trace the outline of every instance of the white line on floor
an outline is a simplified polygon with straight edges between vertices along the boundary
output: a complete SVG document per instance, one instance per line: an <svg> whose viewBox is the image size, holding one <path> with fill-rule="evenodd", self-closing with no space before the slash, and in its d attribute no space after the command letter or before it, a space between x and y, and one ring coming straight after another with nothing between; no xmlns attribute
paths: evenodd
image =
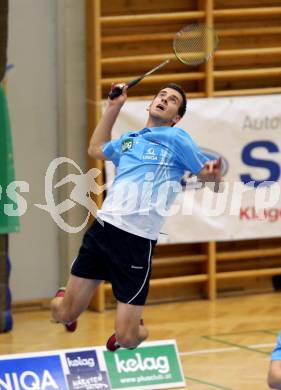
<svg viewBox="0 0 281 390"><path fill-rule="evenodd" d="M201 354L218 353L222 353L226 352L242 350L238 347L230 347L228 348L224 348L210 349L200 350L188 352L180 352L179 354L182 356L197 355ZM271 348L275 346L276 345L271 343L269 344L257 344L245 346L248 348Z"/></svg>

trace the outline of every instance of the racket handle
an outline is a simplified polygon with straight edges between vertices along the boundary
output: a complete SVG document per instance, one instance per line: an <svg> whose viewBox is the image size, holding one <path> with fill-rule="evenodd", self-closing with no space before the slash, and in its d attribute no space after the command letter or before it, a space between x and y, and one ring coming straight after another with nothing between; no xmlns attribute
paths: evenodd
<svg viewBox="0 0 281 390"><path fill-rule="evenodd" d="M116 86L109 92L108 97L112 100L117 97L121 95L124 89L117 86ZM127 83L127 87L130 88L138 83L143 79L143 76L142 76L140 77L139 77L130 81Z"/></svg>
<svg viewBox="0 0 281 390"><path fill-rule="evenodd" d="M109 92L108 97L112 100L121 95L123 90L123 89L117 86L115 87Z"/></svg>

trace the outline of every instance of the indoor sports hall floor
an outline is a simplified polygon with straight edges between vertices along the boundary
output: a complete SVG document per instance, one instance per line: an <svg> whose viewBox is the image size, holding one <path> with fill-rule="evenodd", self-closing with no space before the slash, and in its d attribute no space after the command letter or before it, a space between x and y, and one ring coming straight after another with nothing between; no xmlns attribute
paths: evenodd
<svg viewBox="0 0 281 390"><path fill-rule="evenodd" d="M281 293L268 294L219 299L215 302L203 301L195 301L146 306L144 319L150 331L150 340L170 339L175 338L177 341L188 389L193 390L217 389L230 390L263 390L268 389L266 382L267 371L270 357L270 353L275 344L278 332L281 327ZM50 313L47 311L18 312L14 314L14 330L7 334L0 334L0 354L7 354L103 345L112 332L114 321L114 309L101 314L88 311L81 317L78 330L72 334L65 333L63 327L50 322Z"/></svg>

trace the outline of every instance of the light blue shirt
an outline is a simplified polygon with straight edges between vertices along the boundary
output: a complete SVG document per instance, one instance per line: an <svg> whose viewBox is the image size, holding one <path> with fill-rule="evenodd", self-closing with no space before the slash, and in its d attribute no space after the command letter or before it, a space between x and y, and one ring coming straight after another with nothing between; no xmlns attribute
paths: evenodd
<svg viewBox="0 0 281 390"><path fill-rule="evenodd" d="M180 128L162 126L164 127L145 128L137 132L130 132L125 134L118 139L110 141L103 145L103 152L108 159L112 161L117 168L117 172L112 187L109 191L101 209L98 213L99 218L133 234L150 239L157 239L159 232L165 221L165 217L169 215L169 210L177 194L182 191L180 181L185 171L189 171L196 175L201 171L208 158L204 156L198 147L192 140L188 133Z"/></svg>
<svg viewBox="0 0 281 390"><path fill-rule="evenodd" d="M281 360L281 332L279 332L278 339L277 343L274 350L273 351L271 356L271 360Z"/></svg>

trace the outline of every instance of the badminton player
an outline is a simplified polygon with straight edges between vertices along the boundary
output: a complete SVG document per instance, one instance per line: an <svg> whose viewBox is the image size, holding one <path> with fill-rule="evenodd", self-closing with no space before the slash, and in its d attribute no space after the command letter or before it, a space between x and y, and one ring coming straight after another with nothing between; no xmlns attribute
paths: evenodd
<svg viewBox="0 0 281 390"><path fill-rule="evenodd" d="M114 351L119 348L135 348L148 337L148 332L142 319L142 314L148 292L151 269L151 261L159 233L168 211L176 196L181 178L186 170L198 176L200 181L218 183L221 179L221 161L209 161L201 152L186 131L176 126L186 112L186 96L181 87L171 82L159 90L148 108L148 118L144 127L138 131L126 133L117 140L111 140L111 131L121 109L127 98L127 87L122 85L124 93L112 100L108 99L107 107L91 138L88 151L93 159L111 160L117 168L117 173L111 189L108 193L102 207L98 212L98 217L85 234L79 253L72 266L69 280L65 289L60 289L53 300L51 306L53 318L57 322L63 323L68 331L76 330L78 316L87 308L95 290L103 280L111 282L113 292L117 300L117 308L114 334L107 340L107 350Z"/></svg>

